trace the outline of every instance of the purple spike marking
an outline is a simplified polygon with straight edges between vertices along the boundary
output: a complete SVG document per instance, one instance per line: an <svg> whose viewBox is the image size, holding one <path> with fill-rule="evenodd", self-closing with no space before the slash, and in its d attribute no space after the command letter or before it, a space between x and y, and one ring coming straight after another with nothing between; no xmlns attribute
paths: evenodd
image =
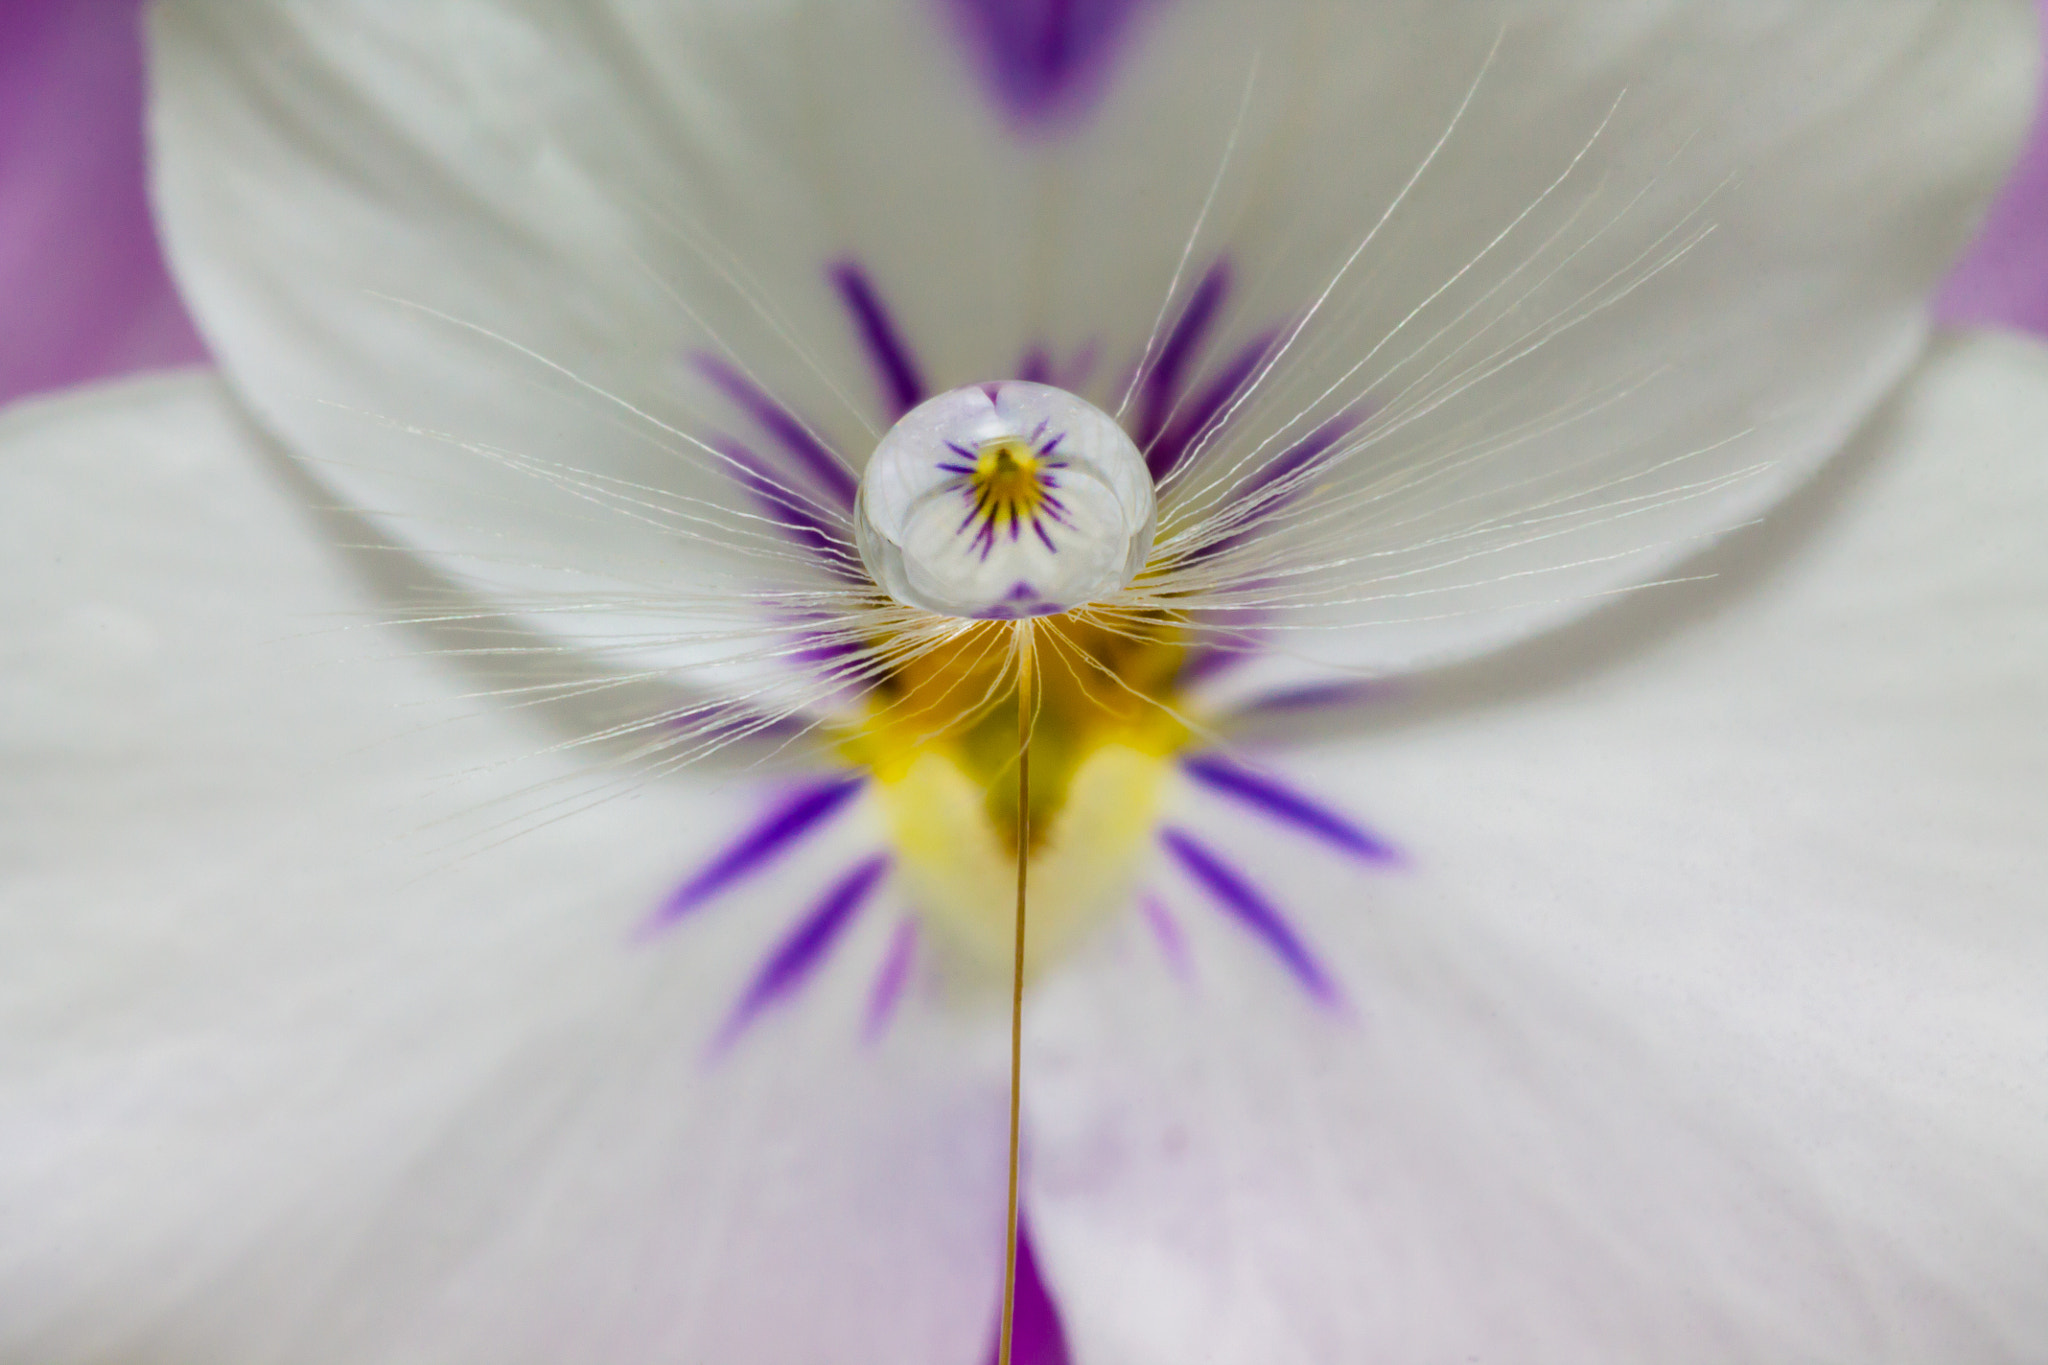
<svg viewBox="0 0 2048 1365"><path fill-rule="evenodd" d="M1161 829L1160 840L1188 872L1219 905L1265 943L1314 998L1327 1006L1339 1003L1337 987L1281 912L1248 880L1188 833L1170 826Z"/></svg>
<svg viewBox="0 0 2048 1365"><path fill-rule="evenodd" d="M1015 371L1017 379L1028 382L1043 383L1078 393L1086 384L1099 361L1101 348L1098 342L1090 341L1081 347L1064 367L1057 364L1050 349L1042 344L1035 344L1026 349L1020 358Z"/></svg>
<svg viewBox="0 0 2048 1365"><path fill-rule="evenodd" d="M818 968L890 868L890 858L879 853L858 864L814 905L769 956L736 1006L713 1048L718 1052L729 1046L762 1012L799 989Z"/></svg>
<svg viewBox="0 0 2048 1365"><path fill-rule="evenodd" d="M735 404L743 410L809 473L844 511L853 508L858 483L842 462L789 410L731 366L713 355L696 356L697 369Z"/></svg>
<svg viewBox="0 0 2048 1365"><path fill-rule="evenodd" d="M1192 646L1178 674L1177 685L1185 687L1216 677L1259 657L1262 649L1256 629L1239 623L1228 628L1212 625L1208 638ZM1264 612L1241 613L1255 622L1264 617Z"/></svg>
<svg viewBox="0 0 2048 1365"><path fill-rule="evenodd" d="M897 925L871 990L863 1033L864 1039L870 1043L878 1041L886 1034L907 986L915 959L918 935L916 921L906 918Z"/></svg>
<svg viewBox="0 0 2048 1365"><path fill-rule="evenodd" d="M794 738L804 733L809 727L791 716L778 717L732 702L715 702L678 711L667 717L665 723L670 729L690 731L700 738L725 741L753 738Z"/></svg>
<svg viewBox="0 0 2048 1365"><path fill-rule="evenodd" d="M1020 1213L1017 1246L1017 1278L1013 1320L1012 1365L1071 1365L1071 1358L1058 1308L1041 1275L1027 1224ZM987 1357L988 1365L994 1365L999 1356L1001 1325L998 1321Z"/></svg>
<svg viewBox="0 0 2048 1365"><path fill-rule="evenodd" d="M1146 451L1147 467L1157 482L1173 471L1253 382L1256 372L1270 354L1276 338L1273 333L1263 334L1241 349L1175 417L1172 423Z"/></svg>
<svg viewBox="0 0 2048 1365"><path fill-rule="evenodd" d="M1148 5L1147 0L945 0L963 37L978 59L991 97L1021 131L1043 131L1070 124L1092 110L1106 88L1134 16Z"/></svg>
<svg viewBox="0 0 2048 1365"><path fill-rule="evenodd" d="M867 581L855 551L841 530L777 482L764 463L749 448L730 441L713 441L713 447L730 461L727 470L742 484L774 525L796 544L816 555L824 568L839 577L859 582Z"/></svg>
<svg viewBox="0 0 2048 1365"><path fill-rule="evenodd" d="M1177 918L1163 900L1151 892L1144 892L1139 901L1141 912L1159 945L1162 953L1174 975L1184 980L1191 976L1192 964L1185 933Z"/></svg>
<svg viewBox="0 0 2048 1365"><path fill-rule="evenodd" d="M1140 383L1140 404L1136 443L1141 450L1149 450L1163 430L1184 388L1184 379L1217 315L1229 288L1230 272L1227 262L1218 262L1209 270L1188 301L1155 358L1143 374Z"/></svg>
<svg viewBox="0 0 2048 1365"><path fill-rule="evenodd" d="M1358 680L1342 682L1310 684L1259 695L1243 704L1236 713L1240 715L1274 715L1322 709L1351 707L1365 703L1386 701L1402 691L1395 683L1378 680Z"/></svg>
<svg viewBox="0 0 2048 1365"><path fill-rule="evenodd" d="M1183 756L1182 767L1195 780L1239 803L1364 860L1382 864L1397 864L1402 860L1398 849L1352 820L1272 778L1215 752Z"/></svg>
<svg viewBox="0 0 2048 1365"><path fill-rule="evenodd" d="M757 873L843 808L865 783L865 774L836 774L832 777L803 784L786 795L690 880L676 890L637 932L642 939L663 931L723 891Z"/></svg>
<svg viewBox="0 0 2048 1365"><path fill-rule="evenodd" d="M883 397L892 421L911 409L926 397L926 388L908 346L904 342L879 295L859 264L844 260L829 269L829 276L851 314L882 385Z"/></svg>
<svg viewBox="0 0 2048 1365"><path fill-rule="evenodd" d="M1304 491L1297 477L1323 463L1333 448L1365 420L1363 416L1341 416L1325 423L1256 472L1235 495L1236 502L1251 509L1241 515L1240 528L1223 539L1190 555L1190 562L1198 562L1220 555L1252 539L1274 515L1294 501Z"/></svg>

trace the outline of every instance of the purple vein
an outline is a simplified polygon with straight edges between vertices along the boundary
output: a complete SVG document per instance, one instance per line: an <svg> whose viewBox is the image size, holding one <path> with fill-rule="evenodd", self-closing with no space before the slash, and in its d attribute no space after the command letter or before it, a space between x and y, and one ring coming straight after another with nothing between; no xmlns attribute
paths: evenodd
<svg viewBox="0 0 2048 1365"><path fill-rule="evenodd" d="M1198 548L1189 556L1190 562L1199 562L1240 546L1306 491L1309 475L1326 462L1333 448L1356 428L1362 419L1345 416L1326 422L1253 474L1231 500L1236 504L1232 520L1238 528L1212 544Z"/></svg>
<svg viewBox="0 0 2048 1365"><path fill-rule="evenodd" d="M807 783L788 793L692 878L676 890L638 931L642 938L661 932L718 894L763 869L846 805L865 783L865 775L849 773Z"/></svg>
<svg viewBox="0 0 2048 1365"><path fill-rule="evenodd" d="M747 490L772 523L794 543L816 555L822 566L839 577L865 582L856 553L841 530L779 485L759 457L749 448L730 441L712 441L712 446L728 460L727 469Z"/></svg>
<svg viewBox="0 0 2048 1365"><path fill-rule="evenodd" d="M1198 782L1247 807L1367 861L1385 864L1399 863L1401 855L1390 843L1338 812L1264 774L1217 753L1189 755L1182 760L1183 769Z"/></svg>
<svg viewBox="0 0 2048 1365"><path fill-rule="evenodd" d="M925 398L925 385L909 349L865 272L853 261L843 261L831 267L828 274L849 310L883 386L884 401L891 406L890 416L893 421Z"/></svg>
<svg viewBox="0 0 2048 1365"><path fill-rule="evenodd" d="M1260 939L1320 1003L1335 1005L1339 998L1337 987L1284 916L1254 885L1192 836L1174 827L1165 827L1160 836L1163 844L1217 903Z"/></svg>
<svg viewBox="0 0 2048 1365"><path fill-rule="evenodd" d="M845 465L788 409L738 371L715 356L700 355L695 358L698 369L735 404L743 410L820 484L842 510L852 509L858 484Z"/></svg>
<svg viewBox="0 0 2048 1365"><path fill-rule="evenodd" d="M798 990L818 968L889 869L890 859L885 853L864 860L830 888L782 940L761 967L738 1003L713 1048L717 1052L729 1046L761 1012Z"/></svg>
<svg viewBox="0 0 2048 1365"><path fill-rule="evenodd" d="M1196 288L1158 353L1157 359L1141 379L1141 401L1136 443L1140 449L1148 449L1164 428L1182 390L1184 378L1216 316L1228 291L1230 274L1226 262L1214 265Z"/></svg>
<svg viewBox="0 0 2048 1365"><path fill-rule="evenodd" d="M916 920L906 917L896 927L871 990L863 1034L867 1042L877 1041L886 1033L908 983L915 958L918 934Z"/></svg>
<svg viewBox="0 0 2048 1365"><path fill-rule="evenodd" d="M1254 373L1272 350L1278 336L1268 331L1244 346L1157 438L1146 449L1147 466L1156 481L1166 478L1249 384Z"/></svg>

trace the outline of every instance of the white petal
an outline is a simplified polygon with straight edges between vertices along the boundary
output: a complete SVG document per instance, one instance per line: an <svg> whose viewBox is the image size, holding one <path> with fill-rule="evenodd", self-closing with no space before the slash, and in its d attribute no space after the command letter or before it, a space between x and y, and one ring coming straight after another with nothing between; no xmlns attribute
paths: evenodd
<svg viewBox="0 0 2048 1365"><path fill-rule="evenodd" d="M1209 378L1249 343L1326 303L1162 513L1168 535L1218 474L1272 459L1352 399L1364 439L1316 501L1327 543L1297 525L1287 553L1323 567L1278 582L1316 604L1281 641L1292 654L1370 669L1470 651L1582 608L1761 507L1813 468L1908 364L1922 338L1921 300L1967 232L2020 136L2034 72L2027 8L2019 3L1739 6L1217 0L1045 9L1123 20L1049 112L1020 108L1019 76L990 85L996 8L973 0L843 4L250 5L188 0L163 7L155 27L157 190L174 261L212 343L261 416L346 497L519 594L560 587L566 570L617 611L577 613L563 627L618 640L645 598L673 606L665 633L701 628L705 585L744 581L747 561L681 543L690 527L614 488L550 481L566 467L728 504L739 495L717 458L519 351L525 346L672 428L705 437L749 427L687 358L721 346L855 468L899 409L905 375L879 376L827 267L858 261L915 353L924 391L1019 375L1025 347L1046 346L1062 369L1096 356L1078 391L1115 408L1149 339L1220 259L1237 282L1187 380ZM378 417L520 455L520 465L380 424Z"/></svg>
<svg viewBox="0 0 2048 1365"><path fill-rule="evenodd" d="M1360 873L1313 863L1289 837L1189 814L1291 910L1346 994L1349 1016L1319 1009L1241 932L1177 896L1193 945L1192 986L1116 944L1040 999L1028 1076L1033 1234L1082 1361L1510 1360L1520 1362L2040 1361L2048 1350L2048 997L2040 988L2048 961L2048 740L2041 725L2048 651L2048 353L2031 340L1947 338L1828 477L1701 565L1718 577L1614 609L1537 646L1415 681L1415 696L1360 736L1303 753L1293 765L1314 790L1338 791L1410 855L1407 871Z"/></svg>
<svg viewBox="0 0 2048 1365"><path fill-rule="evenodd" d="M213 377L194 374L15 410L0 427L6 617L0 838L8 871L0 944L0 1355L19 1360L398 1361L965 1361L984 1345L1000 1272L1003 1092L1000 1069L911 1007L883 1045L862 1043L862 1008L891 925L871 908L812 986L714 1061L705 1046L763 954L820 884L875 835L866 817L848 820L744 901L711 907L651 944L632 942L632 927L733 826L736 791L649 782L621 800L490 847L507 817L583 788L544 785L572 768L550 729L461 696L479 684L372 624L380 597L332 543L351 529L308 510L320 495L250 434Z"/></svg>

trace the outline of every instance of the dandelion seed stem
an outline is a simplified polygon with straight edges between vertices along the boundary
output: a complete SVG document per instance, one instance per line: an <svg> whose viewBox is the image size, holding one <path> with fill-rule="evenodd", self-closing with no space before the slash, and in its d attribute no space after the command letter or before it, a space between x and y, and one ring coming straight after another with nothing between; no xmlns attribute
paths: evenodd
<svg viewBox="0 0 2048 1365"><path fill-rule="evenodd" d="M1028 619L1017 624L1019 682L1017 686L1018 777L1016 831L1016 890L1010 1034L1009 1136L1004 1284L997 1365L1011 1365L1018 1244L1018 1193L1021 1075L1021 1017L1024 982L1027 874L1029 851L1029 767L1034 661L1032 623Z"/></svg>

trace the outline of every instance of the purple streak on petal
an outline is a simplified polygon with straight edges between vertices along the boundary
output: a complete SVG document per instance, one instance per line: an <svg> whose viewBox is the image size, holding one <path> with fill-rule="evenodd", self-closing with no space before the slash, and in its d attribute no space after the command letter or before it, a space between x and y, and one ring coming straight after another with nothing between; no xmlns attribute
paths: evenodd
<svg viewBox="0 0 2048 1365"><path fill-rule="evenodd" d="M1013 1323L1012 1365L1070 1365L1071 1360L1057 1306L1042 1278L1026 1220L1020 1215L1017 1248L1017 1276ZM1001 1323L997 1323L987 1359L993 1365L998 1359Z"/></svg>
<svg viewBox="0 0 2048 1365"><path fill-rule="evenodd" d="M914 962L918 935L916 921L905 917L896 927L871 991L863 1034L868 1042L877 1042L886 1033L906 988Z"/></svg>
<svg viewBox="0 0 2048 1365"><path fill-rule="evenodd" d="M135 0L9 0L0 6L0 400L137 370L202 361L206 353L167 277L144 195L143 61Z"/></svg>
<svg viewBox="0 0 2048 1365"><path fill-rule="evenodd" d="M1191 976L1191 960L1184 930L1166 903L1151 892L1142 893L1139 901L1141 912L1159 944L1161 951L1174 975L1185 980Z"/></svg>
<svg viewBox="0 0 2048 1365"><path fill-rule="evenodd" d="M1098 341L1090 341L1082 347L1068 367L1062 387L1078 392L1093 375L1100 361L1101 347Z"/></svg>
<svg viewBox="0 0 2048 1365"><path fill-rule="evenodd" d="M837 774L796 787L782 798L706 866L674 892L641 927L637 936L644 939L664 930L729 887L757 873L843 808L865 783L864 774Z"/></svg>
<svg viewBox="0 0 2048 1365"><path fill-rule="evenodd" d="M858 642L839 637L827 636L815 631L801 632L799 638L813 641L788 656L791 663L802 666L829 665L840 664L848 659L867 654L866 648Z"/></svg>
<svg viewBox="0 0 2048 1365"><path fill-rule="evenodd" d="M828 274L852 315L882 385L884 401L892 421L918 404L926 395L924 382L907 347L873 285L859 265L847 260L831 267Z"/></svg>
<svg viewBox="0 0 2048 1365"><path fill-rule="evenodd" d="M1017 376L1020 381L1051 385L1053 372L1050 354L1043 346L1031 346L1024 354L1017 367Z"/></svg>
<svg viewBox="0 0 2048 1365"><path fill-rule="evenodd" d="M1332 449L1360 425L1368 413L1343 415L1325 422L1306 437L1274 459L1247 480L1239 496L1246 499L1255 498L1282 482L1289 480L1321 463ZM1283 498L1295 497L1296 489L1292 486L1278 494Z"/></svg>
<svg viewBox="0 0 2048 1365"><path fill-rule="evenodd" d="M703 739L718 740L749 738L793 738L806 732L811 726L793 716L775 717L737 703L717 702L683 710L668 718L666 724L673 729L686 730Z"/></svg>
<svg viewBox="0 0 2048 1365"><path fill-rule="evenodd" d="M1305 491L1306 478L1300 477L1325 461L1333 449L1365 419L1348 415L1328 421L1255 473L1233 497L1244 510L1239 513L1238 530L1221 540L1203 548L1189 557L1191 563L1212 558L1249 541L1275 516Z"/></svg>
<svg viewBox="0 0 2048 1365"><path fill-rule="evenodd" d="M887 854L877 854L862 862L831 887L785 937L761 967L720 1034L713 1051L723 1051L764 1011L801 987L822 962L889 869L890 860Z"/></svg>
<svg viewBox="0 0 2048 1365"><path fill-rule="evenodd" d="M1140 450L1148 450L1164 429L1184 388L1186 377L1227 294L1230 281L1229 263L1220 261L1210 268L1191 296L1150 365L1145 369L1139 384L1139 415L1135 441Z"/></svg>
<svg viewBox="0 0 2048 1365"><path fill-rule="evenodd" d="M816 481L844 511L853 508L858 483L843 463L788 409L719 357L701 354L695 357L697 369L766 431L787 454Z"/></svg>
<svg viewBox="0 0 2048 1365"><path fill-rule="evenodd" d="M1146 450L1147 466L1156 481L1170 473L1223 415L1227 407L1242 394L1272 350L1277 336L1268 332L1241 349L1174 417L1171 425Z"/></svg>
<svg viewBox="0 0 2048 1365"><path fill-rule="evenodd" d="M1367 861L1385 864L1399 863L1401 854L1389 843L1343 815L1272 778L1217 753L1186 755L1181 761L1185 771L1202 784L1246 806Z"/></svg>
<svg viewBox="0 0 2048 1365"><path fill-rule="evenodd" d="M1315 999L1330 1006L1338 1003L1339 995L1335 985L1282 914L1243 875L1186 832L1167 826L1159 835L1165 846L1217 903L1266 944Z"/></svg>
<svg viewBox="0 0 2048 1365"><path fill-rule="evenodd" d="M1224 673L1258 656L1259 648L1255 640L1243 630L1231 630L1227 638L1213 638L1192 646L1176 678L1177 686L1187 687Z"/></svg>
<svg viewBox="0 0 2048 1365"><path fill-rule="evenodd" d="M725 468L745 488L767 518L794 543L814 554L823 568L837 576L856 581L867 581L856 551L847 539L845 533L811 506L789 492L749 448L730 441L712 441L713 448L731 462Z"/></svg>
<svg viewBox="0 0 2048 1365"><path fill-rule="evenodd" d="M1147 0L942 0L953 13L956 26L976 58L992 100L1020 131L1040 132L1068 126L1092 110L1106 88L1134 16L1149 5Z"/></svg>
<svg viewBox="0 0 2048 1365"><path fill-rule="evenodd" d="M1279 714L1329 708L1341 708L1388 699L1400 690L1397 684L1382 680L1356 680L1343 682L1311 684L1266 694L1247 700L1236 708L1235 714L1241 716Z"/></svg>
<svg viewBox="0 0 2048 1365"><path fill-rule="evenodd" d="M2041 336L2048 335L2048 98L2037 102L2028 141L2001 194L1992 205L1974 243L1952 271L1935 299L1935 313L1942 322L2014 326ZM2048 40L2048 0L2037 5L2044 40Z"/></svg>

